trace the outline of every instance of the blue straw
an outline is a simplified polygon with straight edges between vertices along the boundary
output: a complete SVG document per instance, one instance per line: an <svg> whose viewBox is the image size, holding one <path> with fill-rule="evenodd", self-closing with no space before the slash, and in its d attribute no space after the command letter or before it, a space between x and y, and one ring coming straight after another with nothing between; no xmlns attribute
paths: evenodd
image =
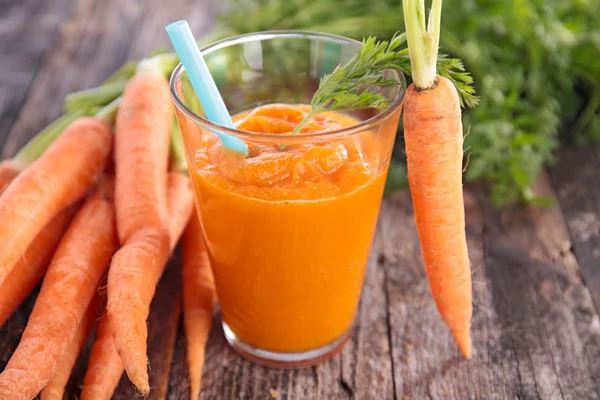
<svg viewBox="0 0 600 400"><path fill-rule="evenodd" d="M207 64L202 56L188 24L186 20L181 20L167 25L166 30L181 61L187 73L193 88L202 105L207 118L210 121L228 128L235 128L232 120L208 68ZM248 154L248 147L242 140L230 134L214 131L219 137L224 147L246 155Z"/></svg>

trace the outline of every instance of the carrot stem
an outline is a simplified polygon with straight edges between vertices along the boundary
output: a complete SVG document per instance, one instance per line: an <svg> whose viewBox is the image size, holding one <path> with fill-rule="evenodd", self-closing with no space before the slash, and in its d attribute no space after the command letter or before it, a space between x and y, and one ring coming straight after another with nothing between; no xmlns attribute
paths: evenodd
<svg viewBox="0 0 600 400"><path fill-rule="evenodd" d="M295 135L300 132L303 127L312 119L317 112L318 111L313 108L311 110L305 117L294 129L290 134L291 135ZM282 151L289 145L287 144L282 144L284 145L280 145L279 150Z"/></svg>
<svg viewBox="0 0 600 400"><path fill-rule="evenodd" d="M300 132L303 127L309 122L316 113L316 110L312 109L311 110L306 116L294 129L290 135L294 135Z"/></svg>
<svg viewBox="0 0 600 400"><path fill-rule="evenodd" d="M108 78L99 86L89 89L73 92L66 95L64 107L65 111L69 113L84 109L89 110L97 107L105 106L122 95L125 88L130 79L137 73L143 71L151 71L163 76L169 77L178 62L177 56L172 53L161 53L159 52L139 62L128 62Z"/></svg>
<svg viewBox="0 0 600 400"><path fill-rule="evenodd" d="M66 112L72 112L83 109L88 109L97 106L104 106L120 96L123 92L128 81L125 78L111 83L106 84L93 88L70 93L66 95L64 108Z"/></svg>
<svg viewBox="0 0 600 400"><path fill-rule="evenodd" d="M134 61L129 61L107 78L102 84L108 84L123 80L127 81L135 74L138 62Z"/></svg>
<svg viewBox="0 0 600 400"><path fill-rule="evenodd" d="M22 170L27 167L41 156L62 132L73 122L79 118L87 114L87 110L82 109L62 116L49 125L28 142L25 146L20 149L13 159L13 164Z"/></svg>
<svg viewBox="0 0 600 400"><path fill-rule="evenodd" d="M96 118L103 120L111 125L113 124L119 107L121 103L121 97L118 97L95 114Z"/></svg>
<svg viewBox="0 0 600 400"><path fill-rule="evenodd" d="M416 86L421 89L426 89L433 86L437 75L436 67L439 42L442 0L433 0L428 23L426 27L425 20L425 13L424 0L402 0L403 5L406 34L411 62L412 78Z"/></svg>
<svg viewBox="0 0 600 400"><path fill-rule="evenodd" d="M173 53L166 53L154 56L141 60L136 69L136 74L145 72L149 72L154 73L161 76L165 76L168 78L179 62L177 55Z"/></svg>

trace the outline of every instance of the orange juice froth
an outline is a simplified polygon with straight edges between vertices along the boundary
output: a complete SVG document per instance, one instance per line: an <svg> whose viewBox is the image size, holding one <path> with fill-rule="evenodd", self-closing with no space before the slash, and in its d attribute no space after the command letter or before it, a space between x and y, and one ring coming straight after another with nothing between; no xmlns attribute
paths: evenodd
<svg viewBox="0 0 600 400"><path fill-rule="evenodd" d="M360 295L367 260L373 236L387 172L387 163L381 164L371 131L332 140L315 140L287 146L283 150L277 144L249 143L250 156L246 159L225 149L213 133L203 134L196 147L194 159L188 154L198 207L210 257L223 319L242 342L260 349L277 352L302 352L326 345L341 337L352 325ZM234 117L239 130L285 135L290 133L309 111L310 107L274 104L260 107ZM359 122L348 116L332 112L318 113L303 129L300 135L310 132L335 130L355 125Z"/></svg>

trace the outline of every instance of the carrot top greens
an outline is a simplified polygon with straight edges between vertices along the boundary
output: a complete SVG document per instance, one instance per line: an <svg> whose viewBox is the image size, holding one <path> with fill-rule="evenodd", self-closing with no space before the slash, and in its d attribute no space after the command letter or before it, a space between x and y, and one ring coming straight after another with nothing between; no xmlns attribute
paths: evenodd
<svg viewBox="0 0 600 400"><path fill-rule="evenodd" d="M413 69L413 73L412 77L416 86L421 89L426 89L433 86L437 75L436 65L439 43L442 0L433 0L428 21L426 25L424 0L402 0L409 53Z"/></svg>
<svg viewBox="0 0 600 400"><path fill-rule="evenodd" d="M385 109L390 105L391 100L382 94L369 90L365 90L367 86L392 87L398 86L400 82L386 77L385 73L389 70L397 70L415 79L415 74L411 74L411 58L406 43L407 35L396 33L390 41L379 41L374 37L365 38L357 55L347 63L336 67L332 73L325 76L321 79L318 89L313 96L311 103L311 111L306 117L294 130L291 134L297 134L316 113L327 110L332 111L344 111L365 108L372 108ZM474 107L479 102L472 85L473 80L469 73L465 72L462 62L458 59L441 56L433 57L434 68L430 71L429 65L426 69L427 74L433 74L434 80L436 73L451 80L457 88L463 106ZM434 51L437 56L437 44Z"/></svg>

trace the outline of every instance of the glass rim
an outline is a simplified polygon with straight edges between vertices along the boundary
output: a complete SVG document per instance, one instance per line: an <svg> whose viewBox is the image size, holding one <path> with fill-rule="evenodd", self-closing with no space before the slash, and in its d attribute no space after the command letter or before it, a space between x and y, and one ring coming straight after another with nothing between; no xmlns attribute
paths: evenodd
<svg viewBox="0 0 600 400"><path fill-rule="evenodd" d="M270 30L243 34L225 38L203 46L200 50L204 55L234 45L251 42L260 39L285 38L307 38L326 39L361 46L362 42L339 35L305 30ZM407 87L405 75L401 72L393 70L398 74L399 92L392 101L389 106L376 115L349 127L333 130L302 134L294 136L285 135L285 140L290 143L311 138L335 137L346 136L372 129L390 117L401 105L405 96ZM170 78L170 90L176 107L185 115L205 128L222 132L249 139L267 139L272 140L283 136L278 134L255 132L226 127L211 121L191 110L180 97L176 88L177 81L185 70L181 61L174 70Z"/></svg>

